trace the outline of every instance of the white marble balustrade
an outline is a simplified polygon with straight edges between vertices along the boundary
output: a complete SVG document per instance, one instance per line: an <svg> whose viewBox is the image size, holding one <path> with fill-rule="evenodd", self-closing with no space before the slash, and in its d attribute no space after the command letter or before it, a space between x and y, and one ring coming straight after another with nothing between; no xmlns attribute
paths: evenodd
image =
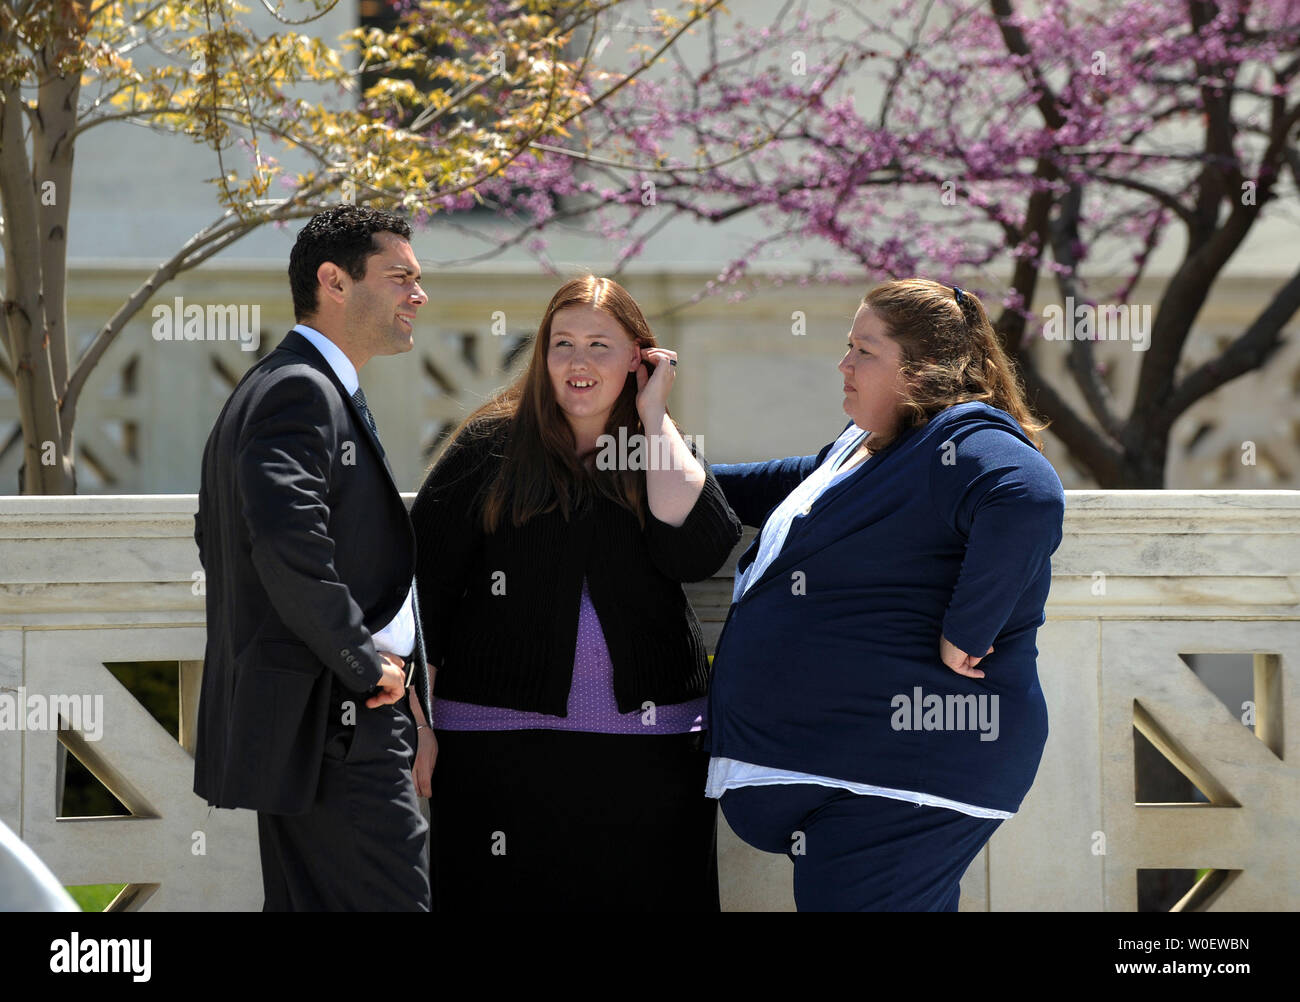
<svg viewBox="0 0 1300 1002"><path fill-rule="evenodd" d="M1039 632L1039 672L1050 710L1051 733L1036 782L1020 813L1002 826L963 880L962 910L1135 910L1138 869L1208 868L1213 872L1181 903L1184 908L1293 910L1300 906L1300 870L1290 858L1300 826L1300 768L1285 746L1300 730L1300 491L1140 492L1068 491L1065 540L1055 556L1046 625ZM210 810L192 791L191 726L204 642L203 601L194 577L201 570L192 536L194 495L0 497L0 694L102 696L102 735L91 741L86 719L79 729L0 729L0 816L66 884L127 883L118 907L166 910L257 909L261 901L254 818L249 812ZM791 908L788 860L755 852L722 826L720 843L724 909ZM103 665L121 661L174 661L180 674L181 740L165 732ZM59 740L132 810L131 818L57 819ZM1134 727L1206 794L1209 803L1143 806L1134 803ZM1253 727L1213 695L1179 654L1252 653ZM713 644L730 594L730 567L689 591Z"/></svg>

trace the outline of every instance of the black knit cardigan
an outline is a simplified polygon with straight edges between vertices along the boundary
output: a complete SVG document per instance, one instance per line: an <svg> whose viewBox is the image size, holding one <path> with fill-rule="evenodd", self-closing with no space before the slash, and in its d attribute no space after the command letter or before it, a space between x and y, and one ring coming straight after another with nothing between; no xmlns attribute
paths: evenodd
<svg viewBox="0 0 1300 1002"><path fill-rule="evenodd" d="M566 717L575 653L582 584L584 576L610 653L615 695L620 713L683 702L706 694L709 666L699 622L680 583L705 579L720 569L743 531L703 457L696 454L707 475L705 486L683 525L665 525L647 510L644 530L632 512L599 495L567 521L557 508L515 528L506 517L496 533L484 533L481 518L482 493L500 469L509 422L473 426L453 441L427 476L410 511L417 538L417 579L424 637L430 665L436 666L435 697Z"/></svg>

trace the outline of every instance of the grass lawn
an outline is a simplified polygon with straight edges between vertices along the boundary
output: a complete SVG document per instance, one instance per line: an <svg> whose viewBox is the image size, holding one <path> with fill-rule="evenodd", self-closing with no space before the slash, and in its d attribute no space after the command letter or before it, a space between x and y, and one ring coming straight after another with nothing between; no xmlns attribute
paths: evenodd
<svg viewBox="0 0 1300 1002"><path fill-rule="evenodd" d="M65 888L70 895L81 908L83 912L102 912L126 884L101 884L95 885L70 886Z"/></svg>

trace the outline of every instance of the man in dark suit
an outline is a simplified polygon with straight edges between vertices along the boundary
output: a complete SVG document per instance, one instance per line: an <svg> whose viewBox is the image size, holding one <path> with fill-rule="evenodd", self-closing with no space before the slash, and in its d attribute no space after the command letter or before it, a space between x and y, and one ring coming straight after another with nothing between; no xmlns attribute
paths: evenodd
<svg viewBox="0 0 1300 1002"><path fill-rule="evenodd" d="M413 592L414 536L356 374L370 358L412 350L414 313L427 301L405 221L388 213L343 204L310 219L291 252L289 272L298 326L242 378L217 420L204 451L195 536L206 575L207 639L195 752L195 792L214 806L257 810L266 910L429 910L427 835L410 772L418 738L412 708L418 703L429 720L429 685Z"/></svg>

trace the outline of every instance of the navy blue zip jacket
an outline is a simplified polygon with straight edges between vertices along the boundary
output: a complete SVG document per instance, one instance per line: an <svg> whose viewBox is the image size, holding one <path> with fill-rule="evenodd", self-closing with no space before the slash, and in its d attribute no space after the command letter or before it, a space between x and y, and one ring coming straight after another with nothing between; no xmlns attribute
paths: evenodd
<svg viewBox="0 0 1300 1002"><path fill-rule="evenodd" d="M1047 734L1046 706L1037 678L1035 641L1050 583L1050 557L1062 539L1064 496L1058 476L1009 414L980 403L965 403L943 410L922 427L909 430L822 494L808 514L795 519L780 554L730 611L716 650L710 698L711 755L782 769L934 795L995 810L1017 811L1036 773ZM829 446L816 456L711 467L731 506L745 524L761 525L773 508L826 458ZM940 636L975 657L994 647L979 665L982 680L957 675L939 659ZM757 554L757 538L738 563L742 571Z"/></svg>

